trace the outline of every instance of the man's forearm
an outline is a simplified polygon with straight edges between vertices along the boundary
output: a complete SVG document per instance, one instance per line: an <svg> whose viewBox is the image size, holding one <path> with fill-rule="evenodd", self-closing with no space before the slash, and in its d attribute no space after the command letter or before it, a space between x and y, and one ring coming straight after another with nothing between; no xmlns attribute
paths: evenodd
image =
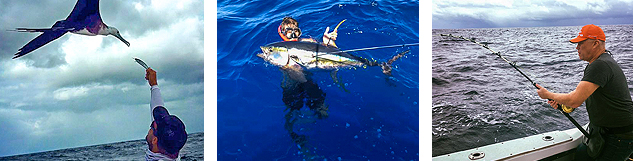
<svg viewBox="0 0 633 161"><path fill-rule="evenodd" d="M158 106L163 106L164 108L164 103L161 95L160 90L158 87L158 85L154 85L150 87L151 93L150 110L150 115L152 115L152 120L154 120L152 112L153 112L154 108Z"/></svg>
<svg viewBox="0 0 633 161"><path fill-rule="evenodd" d="M576 98L574 98L574 91L573 91L569 93L551 93L549 97L551 99L561 104L565 105L569 107L576 108L580 106L584 101L585 100L580 100Z"/></svg>

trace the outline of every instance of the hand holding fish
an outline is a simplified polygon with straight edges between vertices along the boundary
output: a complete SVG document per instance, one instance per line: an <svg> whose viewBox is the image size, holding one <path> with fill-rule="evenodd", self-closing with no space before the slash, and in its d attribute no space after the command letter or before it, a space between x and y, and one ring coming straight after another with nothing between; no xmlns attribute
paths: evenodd
<svg viewBox="0 0 633 161"><path fill-rule="evenodd" d="M146 71L146 74L145 79L148 80L149 85L151 86L158 85L157 83L156 74L156 70L155 72L152 68L148 68Z"/></svg>

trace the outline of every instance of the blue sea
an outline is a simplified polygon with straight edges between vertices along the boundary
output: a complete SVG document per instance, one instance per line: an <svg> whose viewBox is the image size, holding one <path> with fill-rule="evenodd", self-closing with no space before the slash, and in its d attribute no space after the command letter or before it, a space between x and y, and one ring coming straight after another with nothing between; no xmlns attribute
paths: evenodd
<svg viewBox="0 0 633 161"><path fill-rule="evenodd" d="M330 1L326 0L306 1L218 1L217 12L217 38L218 44L217 79L217 116L217 160L418 160L419 156L419 47L415 46L359 51L351 54L380 61L386 61L400 52L411 49L411 53L393 63L393 77L386 77L378 67L338 70L339 79L349 92L344 91L332 79L327 71L313 72L312 79L326 94L325 103L329 105L329 119L302 118L295 126L295 132L307 136L307 149L312 155L303 153L284 128L286 108L282 100L282 75L279 68L265 62L255 55L261 52L259 47L273 42L282 41L276 31L284 17L291 16L297 20L303 33L302 37L312 37L320 41L326 27L334 28L341 20L348 19L339 27L337 44L342 50L419 42L419 1ZM305 107L301 113L311 114Z"/></svg>
<svg viewBox="0 0 633 161"><path fill-rule="evenodd" d="M547 132L576 128L565 116L550 106L537 95L535 87L510 65L486 49L476 44L458 39L438 36L437 34L450 34L471 38L483 43L487 43L490 48L512 61L537 83L556 93L567 93L574 90L583 75L583 71L588 63L579 59L575 44L569 43L569 40L577 36L583 26L562 26L556 27L506 28L457 29L432 29L432 48L432 143L432 155L437 156ZM630 36L633 31L633 25L598 25L603 29L606 36L606 49L612 51L612 56L619 64L627 78L629 89L633 94L633 40ZM584 104L570 114L579 124L584 125L589 121Z"/></svg>

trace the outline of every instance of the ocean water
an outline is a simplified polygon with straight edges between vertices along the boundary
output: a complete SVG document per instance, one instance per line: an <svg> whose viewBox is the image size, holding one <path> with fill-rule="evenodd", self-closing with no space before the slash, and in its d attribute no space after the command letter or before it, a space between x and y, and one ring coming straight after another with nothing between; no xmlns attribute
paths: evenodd
<svg viewBox="0 0 633 161"><path fill-rule="evenodd" d="M278 68L265 62L255 55L261 52L259 47L273 42L282 41L276 31L284 16L291 16L298 20L303 33L302 37L312 37L320 41L326 27L334 28L342 19L348 19L339 27L337 44L342 50L419 42L419 1L330 1L326 0L308 1L218 1L217 30L218 43L217 80L218 147L217 156L219 160L418 160L419 152L418 134L419 106L419 47L415 46L361 51L352 54L381 61L385 61L398 53L408 49L412 52L394 63L393 77L389 78L383 75L379 68L355 69L344 69L337 73L349 92L342 91L326 71L313 72L312 78L326 94L325 102L329 105L329 118L320 120L308 117L301 119L301 123L295 124L295 132L307 136L308 150L319 157L312 158L301 152L284 127L285 106L281 99L282 95L281 83L282 75ZM311 112L304 108L307 117Z"/></svg>
<svg viewBox="0 0 633 161"><path fill-rule="evenodd" d="M537 83L542 85L552 92L565 93L573 91L583 75L583 70L588 63L579 59L575 44L570 44L569 40L576 37L582 26L561 27L511 28L461 29L432 29L432 113L432 155L436 156L556 130L567 130L575 127L566 117L551 107L537 95L536 90L529 82L507 63L479 45L466 41L456 41L457 39L442 37L435 34L451 34L475 39L480 42L487 42L489 47L515 63ZM606 48L612 52L614 58L621 66L629 84L629 90L633 90L633 40L630 36L633 32L633 25L610 25L601 27L607 36ZM589 122L584 104L570 114L581 126Z"/></svg>
<svg viewBox="0 0 633 161"><path fill-rule="evenodd" d="M145 139L138 139L140 140L135 140L113 143L89 146L56 150L43 152L19 155L14 156L0 157L0 160L43 160L41 161L50 160L145 160L145 151L148 147ZM188 134L188 138L185 146L180 150L181 161L199 161L204 160L204 132Z"/></svg>

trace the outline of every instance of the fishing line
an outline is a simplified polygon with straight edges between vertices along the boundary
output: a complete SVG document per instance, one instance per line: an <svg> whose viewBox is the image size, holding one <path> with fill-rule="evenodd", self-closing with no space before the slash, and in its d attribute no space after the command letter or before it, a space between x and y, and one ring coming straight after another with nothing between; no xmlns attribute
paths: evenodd
<svg viewBox="0 0 633 161"><path fill-rule="evenodd" d="M412 46L416 46L420 44L418 43L410 43L410 44L392 45L385 46L371 47L356 49L346 50L334 52L331 53L340 53L349 52L358 51L369 50L385 48L401 47ZM338 24L334 29L333 31L336 31L342 23L346 21L346 19L345 19L338 23ZM327 45L332 40L330 39L329 38L327 43L324 43Z"/></svg>
<svg viewBox="0 0 633 161"><path fill-rule="evenodd" d="M468 41L472 42L481 46L489 50L494 54L508 63L522 75L531 82L531 83L535 88L539 89L536 85L533 80L520 70L518 66L516 66L516 63L509 60L504 57L499 53L501 52L496 52L488 47L488 46L489 45L480 43L472 39L469 39L462 36L455 36L451 34L438 34L441 36L445 36L462 39ZM574 109L561 104L558 104L558 108L557 109L569 119L588 139L589 135L568 113L572 112Z"/></svg>
<svg viewBox="0 0 633 161"><path fill-rule="evenodd" d="M383 46L373 47L371 47L355 49L346 50L333 52L331 53L341 53L348 52L359 51L368 50L379 49L386 48L401 47L412 46L416 46L420 44L418 43L412 43L408 44L392 45Z"/></svg>

